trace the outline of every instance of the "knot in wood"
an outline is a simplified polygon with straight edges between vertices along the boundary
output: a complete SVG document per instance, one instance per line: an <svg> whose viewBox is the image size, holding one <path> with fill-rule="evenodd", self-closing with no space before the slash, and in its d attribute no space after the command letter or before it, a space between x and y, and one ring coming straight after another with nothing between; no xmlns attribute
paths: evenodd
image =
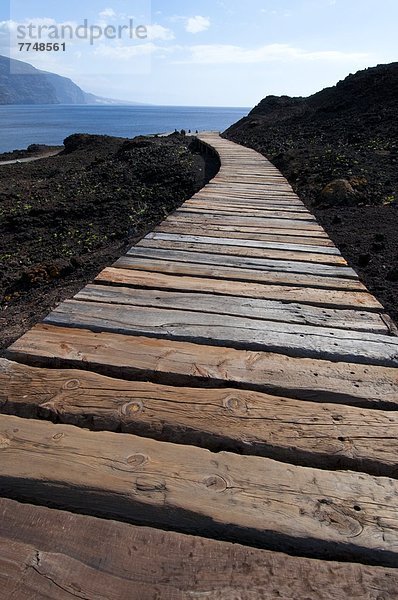
<svg viewBox="0 0 398 600"><path fill-rule="evenodd" d="M132 455L127 457L126 461L129 465L135 469L141 467L147 463L149 459L149 457L143 454L134 454Z"/></svg>
<svg viewBox="0 0 398 600"><path fill-rule="evenodd" d="M160 493L165 495L167 488L165 481L161 480L157 480L152 476L141 476L136 479L135 484L136 492L152 494L155 493Z"/></svg>
<svg viewBox="0 0 398 600"><path fill-rule="evenodd" d="M6 436L1 435L0 438L0 449L4 449L8 448L11 444L11 440Z"/></svg>
<svg viewBox="0 0 398 600"><path fill-rule="evenodd" d="M224 492L228 488L228 484L227 482L222 476L218 475L211 475L204 480L204 485L209 489L216 492Z"/></svg>
<svg viewBox="0 0 398 600"><path fill-rule="evenodd" d="M247 406L246 401L241 398L237 396L233 396L225 399L224 402L224 408L231 412L238 414L243 414L247 413Z"/></svg>
<svg viewBox="0 0 398 600"><path fill-rule="evenodd" d="M63 384L62 389L67 390L75 390L79 388L80 386L80 381L77 379L73 379L69 380Z"/></svg>
<svg viewBox="0 0 398 600"><path fill-rule="evenodd" d="M351 511L335 505L332 500L326 499L321 499L318 504L318 508L315 513L317 519L322 523L337 531L341 535L350 538L358 537L363 532L363 527L357 518L353 515Z"/></svg>
<svg viewBox="0 0 398 600"><path fill-rule="evenodd" d="M131 416L138 415L143 412L144 408L144 404L141 400L137 400L135 401L131 401L127 402L121 407L120 411L122 415L127 417Z"/></svg>
<svg viewBox="0 0 398 600"><path fill-rule="evenodd" d="M54 441L58 441L62 439L65 435L64 433L60 432L57 433L52 436L52 438Z"/></svg>

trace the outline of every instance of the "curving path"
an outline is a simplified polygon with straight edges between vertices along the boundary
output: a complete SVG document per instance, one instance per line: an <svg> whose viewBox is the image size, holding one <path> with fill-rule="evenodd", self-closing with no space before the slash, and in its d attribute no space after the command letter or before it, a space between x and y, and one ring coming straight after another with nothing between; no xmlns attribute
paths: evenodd
<svg viewBox="0 0 398 600"><path fill-rule="evenodd" d="M37 156L19 159L15 159L6 161L1 161L0 163L0 167L3 166L15 164L21 164L33 162L47 158L54 157L58 155L63 150L55 150L57 151L53 151Z"/></svg>
<svg viewBox="0 0 398 600"><path fill-rule="evenodd" d="M0 508L2 512L0 578L5 599L106 599L193 598L242 599L397 598L398 580L398 339L395 326L276 168L262 155L206 132L198 137L208 150L218 152L222 165L219 175L72 299L63 303L8 349L8 360L0 360Z"/></svg>

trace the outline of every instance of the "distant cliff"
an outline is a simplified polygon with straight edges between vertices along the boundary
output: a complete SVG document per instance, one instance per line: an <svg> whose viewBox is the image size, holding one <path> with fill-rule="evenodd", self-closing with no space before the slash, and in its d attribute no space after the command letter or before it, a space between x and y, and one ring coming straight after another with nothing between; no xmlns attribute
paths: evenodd
<svg viewBox="0 0 398 600"><path fill-rule="evenodd" d="M56 74L39 70L27 63L0 56L0 105L28 105L51 104L123 104L123 102L101 98L85 92L70 79ZM131 103L124 102L124 104L135 104Z"/></svg>

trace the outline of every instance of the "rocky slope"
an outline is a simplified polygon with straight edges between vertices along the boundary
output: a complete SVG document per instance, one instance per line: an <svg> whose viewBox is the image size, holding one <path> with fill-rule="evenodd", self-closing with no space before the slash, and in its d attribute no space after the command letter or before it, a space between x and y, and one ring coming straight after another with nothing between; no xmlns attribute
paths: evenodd
<svg viewBox="0 0 398 600"><path fill-rule="evenodd" d="M308 98L298 98L267 96L243 119L223 133L228 138L256 149L268 157L284 173L300 196L315 213L317 217L371 290L376 294L394 316L398 317L398 62L364 70Z"/></svg>

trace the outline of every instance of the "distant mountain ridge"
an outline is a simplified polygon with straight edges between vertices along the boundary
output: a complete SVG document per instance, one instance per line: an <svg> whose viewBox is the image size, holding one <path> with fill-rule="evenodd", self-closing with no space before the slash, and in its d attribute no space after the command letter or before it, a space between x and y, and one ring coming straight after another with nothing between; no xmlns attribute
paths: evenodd
<svg viewBox="0 0 398 600"><path fill-rule="evenodd" d="M0 55L0 105L29 105L52 104L85 105L140 104L136 103L102 98L84 91L70 79L53 73L39 70L28 63Z"/></svg>

